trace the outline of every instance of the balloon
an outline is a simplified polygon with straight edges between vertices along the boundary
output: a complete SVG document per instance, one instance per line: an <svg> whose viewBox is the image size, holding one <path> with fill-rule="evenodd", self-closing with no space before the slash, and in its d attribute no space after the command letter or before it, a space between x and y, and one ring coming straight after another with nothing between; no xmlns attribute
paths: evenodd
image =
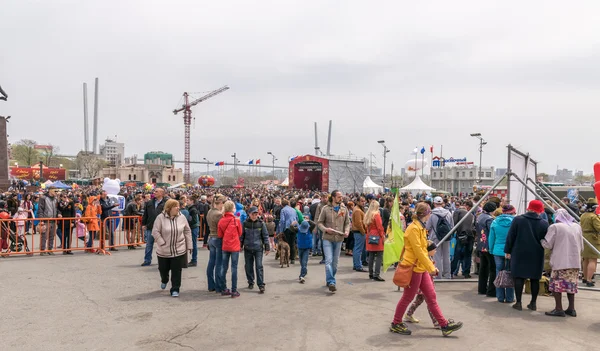
<svg viewBox="0 0 600 351"><path fill-rule="evenodd" d="M428 159L426 158L422 159L420 158L416 161L416 163L414 159L410 160L405 163L405 166L406 170L412 172L421 170L428 165Z"/></svg>
<svg viewBox="0 0 600 351"><path fill-rule="evenodd" d="M594 164L594 169L595 181L598 182L600 181L600 162L598 162Z"/></svg>
<svg viewBox="0 0 600 351"><path fill-rule="evenodd" d="M215 180L214 177L207 175L202 175L198 180L198 184L201 186L207 187L211 186L215 184Z"/></svg>
<svg viewBox="0 0 600 351"><path fill-rule="evenodd" d="M598 182L594 183L594 189L596 196L597 199L599 199L600 199L600 186L600 181L596 181ZM600 200L599 200L599 204L600 202Z"/></svg>

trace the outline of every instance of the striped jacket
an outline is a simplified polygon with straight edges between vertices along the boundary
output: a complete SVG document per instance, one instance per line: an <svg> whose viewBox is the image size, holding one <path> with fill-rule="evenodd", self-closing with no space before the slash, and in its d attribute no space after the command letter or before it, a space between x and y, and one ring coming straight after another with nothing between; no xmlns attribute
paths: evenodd
<svg viewBox="0 0 600 351"><path fill-rule="evenodd" d="M164 211L162 213L158 215L153 225L152 234L157 245L157 256L165 258L177 257L185 254L187 250L192 250L192 243L191 230L187 220L184 215L179 214L171 219Z"/></svg>

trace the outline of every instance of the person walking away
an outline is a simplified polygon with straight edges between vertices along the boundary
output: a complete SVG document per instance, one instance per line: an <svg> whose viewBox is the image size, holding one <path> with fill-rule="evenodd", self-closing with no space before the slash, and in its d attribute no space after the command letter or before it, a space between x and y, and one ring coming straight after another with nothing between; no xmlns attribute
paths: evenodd
<svg viewBox="0 0 600 351"><path fill-rule="evenodd" d="M379 208L379 204L376 200L372 200L364 217L364 224L367 228L366 233L366 239L363 234L362 241L365 244L368 252L368 265L369 279L381 282L386 281L380 277L380 272L383 258L384 242L386 238L386 232L382 224L382 220ZM355 245L359 242L356 239ZM362 266L362 261L358 261Z"/></svg>
<svg viewBox="0 0 600 351"><path fill-rule="evenodd" d="M495 218L490 227L490 234L488 239L489 247L489 253L493 256L496 269L496 276L500 271L509 269L508 262L504 255L504 251L508 232L516 213L515 207L511 205L505 205L502 209L502 214ZM496 287L496 297L500 303L514 303L514 288L500 288Z"/></svg>
<svg viewBox="0 0 600 351"><path fill-rule="evenodd" d="M110 251L119 251L114 246L114 233L116 224L116 220L114 219L105 222L105 219L111 217L112 210L120 205L113 203L112 199L108 197L107 192L102 190L100 199L101 213L101 217L102 229L105 234L108 233L109 241ZM102 247L106 244L102 241ZM102 240L106 240L106 236Z"/></svg>
<svg viewBox="0 0 600 351"><path fill-rule="evenodd" d="M322 255L322 234L317 226L314 233L313 238L312 256L318 256ZM317 209L321 203L321 198L319 194L314 194L312 202L309 208L310 218L314 223L318 220L317 215Z"/></svg>
<svg viewBox="0 0 600 351"><path fill-rule="evenodd" d="M353 257L353 271L366 272L362 267L362 254L365 249L367 228L366 226L365 219L364 207L366 203L366 199L361 196L357 202L352 214L352 234L354 237L354 245L352 253ZM373 274L371 268L369 271L372 279ZM378 205L376 209L380 209ZM373 215L371 215L371 219L373 219ZM369 206L369 212L371 209ZM383 239L382 241L382 247L383 245Z"/></svg>
<svg viewBox="0 0 600 351"><path fill-rule="evenodd" d="M296 251L295 253L296 243L296 236L295 232L288 229L294 224L299 223L298 216L296 210L292 207L287 199L283 199L282 202L283 208L280 212L280 220L278 229L278 233L282 233L285 235L285 239L287 243L290 247L290 263L293 264L295 263Z"/></svg>
<svg viewBox="0 0 600 351"><path fill-rule="evenodd" d="M100 229L98 216L101 210L97 196L88 196L88 204L86 207L84 215L89 235L87 244L88 250L85 251L89 253L94 253L96 250L92 249L95 238Z"/></svg>
<svg viewBox="0 0 600 351"><path fill-rule="evenodd" d="M453 211L453 221L456 225L465 217L467 217L456 230L456 242L455 253L451 265L452 276L457 277L462 264L462 274L465 279L470 279L471 277L470 273L475 233L474 226L475 221L474 217L470 212L473 206L473 202L469 200L460 205Z"/></svg>
<svg viewBox="0 0 600 351"><path fill-rule="evenodd" d="M156 250L161 281L161 289L165 289L169 280L169 274L171 274L171 287L170 292L172 297L178 297L180 292L182 269L186 261L186 254L192 249L191 234L187 219L180 212L179 201L171 199L167 201L164 206L164 210L157 216L153 224L152 235L157 245Z"/></svg>
<svg viewBox="0 0 600 351"><path fill-rule="evenodd" d="M306 279L305 278L307 274L307 267L310 251L313 246L313 241L310 223L310 221L306 220L299 227L297 236L299 256L301 266L299 278L299 283L304 284Z"/></svg>
<svg viewBox="0 0 600 351"><path fill-rule="evenodd" d="M550 264L552 269L549 287L549 289L553 294L555 301L555 308L549 312L544 313L549 316L562 317L566 315L576 317L575 303L575 295L578 291L578 276L581 259L581 252L583 249L583 241L582 228L565 209L560 209L556 211L554 219L555 224L550 225L547 233L545 237L541 242L543 247L552 251L550 260ZM568 308L563 311L562 302L562 293L566 293L568 300Z"/></svg>
<svg viewBox="0 0 600 351"><path fill-rule="evenodd" d="M166 201L164 195L165 191L161 188L157 188L154 193L154 199L147 202L144 208L144 213L142 219L142 228L145 234L146 245L145 250L144 260L141 266L150 266L152 259L152 255L154 243L154 237L152 234L154 222L158 215L163 212Z"/></svg>
<svg viewBox="0 0 600 351"><path fill-rule="evenodd" d="M497 209L495 202L488 202L483 206L483 211L478 217L476 225L478 235L477 248L476 248L480 258L480 267L478 279L478 293L481 295L485 295L488 297L496 297L496 292L494 282L496 275L496 271L495 262L493 256L489 250L489 237L491 225L494 220L491 214Z"/></svg>
<svg viewBox="0 0 600 351"><path fill-rule="evenodd" d="M426 224L426 228L429 234L429 239L435 243L437 247L436 256L434 260L442 278L447 279L451 279L450 243L450 240L446 240L440 245L438 245L441 239L445 237L450 231L454 225L451 213L443 207L446 205L441 197L438 196L434 198L434 208Z"/></svg>
<svg viewBox="0 0 600 351"><path fill-rule="evenodd" d="M596 250L600 250L600 216L596 215L596 210L598 207L598 202L594 197L587 200L586 212L580 217L580 222L583 232L583 236ZM583 249L582 255L583 261L583 282L588 287L594 287L595 283L593 279L597 268L597 262L600 257L590 246L586 244Z"/></svg>
<svg viewBox="0 0 600 351"><path fill-rule="evenodd" d="M221 276L223 280L225 288L221 293L222 296L231 296L233 299L241 296L237 289L237 269L239 254L241 247L240 238L242 234L242 226L239 218L234 215L235 205L231 200L224 203L224 214L218 225L218 237L223 240L222 251L222 261ZM226 276L230 259L231 257L231 290L226 288Z"/></svg>
<svg viewBox="0 0 600 351"><path fill-rule="evenodd" d="M195 201L193 197L187 197L186 200L187 209L189 216L188 224L190 227L192 235L192 246L191 259L187 266L192 267L197 267L197 258L198 252L197 245L199 236L200 228L200 219L198 211L195 205Z"/></svg>
<svg viewBox="0 0 600 351"><path fill-rule="evenodd" d="M273 220L273 216L272 215L267 213L268 214L265 214L266 225L269 237L270 250L272 251L276 249L275 246L274 238L276 226Z"/></svg>
<svg viewBox="0 0 600 351"><path fill-rule="evenodd" d="M415 323L419 323L420 321L414 317L414 314L420 305L425 301L425 297L423 293L419 290L415 299L409 308L404 318L404 322ZM434 243L428 239L428 247L427 247L429 259L433 260L435 253L436 248ZM441 329L438 322L433 315L428 306L427 310L434 327L434 329Z"/></svg>
<svg viewBox="0 0 600 351"><path fill-rule="evenodd" d="M341 246L344 238L348 237L350 229L350 221L348 211L342 202L342 194L339 190L334 190L331 195L327 204L322 209L317 223L320 230L324 233L323 238L323 244L325 259L325 264L326 282L330 292L335 293L337 289L336 286L336 276L339 257L341 250Z"/></svg>
<svg viewBox="0 0 600 351"><path fill-rule="evenodd" d="M41 233L40 244L40 256L50 255L54 255L53 248L57 230L57 225L56 220L51 220L59 217L60 215L58 208L58 199L56 195L56 188L50 187L46 196L41 196L39 201L38 216L41 220L45 219L46 232Z"/></svg>
<svg viewBox="0 0 600 351"><path fill-rule="evenodd" d="M142 194L137 194L134 199L126 207L123 214L126 217L139 217L137 218L124 218L124 227L126 234L126 239L128 244L128 249L132 250L136 249L135 245L137 236L133 233L142 228L136 228L136 226L139 221L139 218L144 214L141 212Z"/></svg>
<svg viewBox="0 0 600 351"><path fill-rule="evenodd" d="M520 312L522 309L521 298L526 279L530 279L531 289L531 301L527 308L534 311L537 310L536 302L539 291L539 281L542 275L544 260L544 249L540 241L545 237L548 230L548 222L542 220L539 214L544 211L544 204L538 200L533 200L529 203L526 214L515 217L509 229L505 246L505 258L510 259L511 273L513 277L515 289L516 302L512 307Z"/></svg>
<svg viewBox="0 0 600 351"><path fill-rule="evenodd" d="M225 290L225 286L224 277L221 277L222 261L222 239L218 237L218 224L223 215L223 208L224 202L222 196L218 195L214 197L212 207L207 214L206 219L209 226L209 238L208 242L209 252L209 260L207 266L207 274L208 288L209 292L213 292L220 293Z"/></svg>
<svg viewBox="0 0 600 351"><path fill-rule="evenodd" d="M403 262L410 265L414 265L411 279L410 286L404 289L403 294L396 307L394 317L390 327L390 331L396 333L404 335L410 335L412 333L402 321L408 307L415 297L419 290L423 293L425 301L429 309L437 321L441 328L443 336L447 336L463 327L463 323L445 319L437 302L432 276L439 273L438 269L428 256L428 245L426 224L432 212L428 204L420 202L416 205L415 212L413 216L412 222L408 227L404 235L405 240L404 245Z"/></svg>
<svg viewBox="0 0 600 351"><path fill-rule="evenodd" d="M198 215L202 217L201 223L199 229L201 225L203 229L204 239L204 247L207 247L208 245L209 230L210 230L208 223L207 218L208 213L211 208L211 204L208 202L208 198L206 195L202 195L199 202L195 205L198 213Z"/></svg>
<svg viewBox="0 0 600 351"><path fill-rule="evenodd" d="M248 211L249 216L243 224L241 244L244 252L245 266L245 270L248 283L248 289L253 289L256 275L256 282L259 288L259 294L265 293L264 273L262 260L263 250L266 257L270 251L268 231L265 223L260 219L258 206L251 206Z"/></svg>
<svg viewBox="0 0 600 351"><path fill-rule="evenodd" d="M62 238L61 243L62 243L63 255L70 255L74 254L70 251L72 231L72 221L74 220L76 212L74 202L68 198L66 194L61 194L60 199L58 203L58 208L60 215L63 219L59 223L57 230L58 238ZM66 218L74 218L70 220L66 220Z"/></svg>

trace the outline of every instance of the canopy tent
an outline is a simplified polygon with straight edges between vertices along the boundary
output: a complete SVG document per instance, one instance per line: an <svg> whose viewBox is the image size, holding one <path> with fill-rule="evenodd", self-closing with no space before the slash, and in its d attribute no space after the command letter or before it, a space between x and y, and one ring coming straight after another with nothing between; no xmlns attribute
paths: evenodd
<svg viewBox="0 0 600 351"><path fill-rule="evenodd" d="M413 193L420 192L424 191L429 192L437 190L433 188L424 183L421 179L420 176L417 175L413 181L408 185L407 186L400 189L400 191L407 191Z"/></svg>
<svg viewBox="0 0 600 351"><path fill-rule="evenodd" d="M51 184L52 187L60 189L71 189L72 187L63 183L59 180Z"/></svg>
<svg viewBox="0 0 600 351"><path fill-rule="evenodd" d="M285 177L287 178L279 185L283 187L288 187L289 185L289 177Z"/></svg>
<svg viewBox="0 0 600 351"><path fill-rule="evenodd" d="M370 177L371 176L367 176L363 183L363 193L367 194L371 194L375 193L378 194L383 192L384 191L382 186L375 183Z"/></svg>

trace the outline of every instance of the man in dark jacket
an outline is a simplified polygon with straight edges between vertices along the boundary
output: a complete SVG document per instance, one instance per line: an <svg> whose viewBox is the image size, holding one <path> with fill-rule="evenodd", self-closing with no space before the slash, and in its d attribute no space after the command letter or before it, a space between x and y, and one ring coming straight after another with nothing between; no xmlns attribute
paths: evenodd
<svg viewBox="0 0 600 351"><path fill-rule="evenodd" d="M489 251L489 243L488 239L492 223L494 219L491 214L498 208L494 202L487 202L483 208L483 212L478 216L476 227L478 238L476 248L480 258L480 265L478 281L478 293L490 297L496 297L496 289L494 285L494 281L496 277L496 268L493 256Z"/></svg>
<svg viewBox="0 0 600 351"><path fill-rule="evenodd" d="M111 217L112 211L114 208L119 206L118 204L114 204L111 198L108 197L106 190L101 192L100 204L102 212L101 213L101 222L104 226L104 219ZM110 251L118 251L116 248L112 247L114 244L114 230L115 224L114 220L106 221L106 227L103 229L105 233L108 233L109 241Z"/></svg>
<svg viewBox="0 0 600 351"><path fill-rule="evenodd" d="M473 207L473 202L469 200L461 204L453 213L453 220L456 225L466 216L467 217L456 230L456 245L453 259L451 264L451 268L453 276L458 276L461 263L464 278L467 279L471 278L470 272L475 231L474 228L474 216L470 212Z"/></svg>
<svg viewBox="0 0 600 351"><path fill-rule="evenodd" d="M164 197L165 191L161 188L157 188L154 193L155 197L146 203L144 213L142 219L142 229L144 230L146 243L144 262L140 266L148 266L151 264L154 241L152 234L153 225L156 218L164 209L164 206L166 202L166 198Z"/></svg>
<svg viewBox="0 0 600 351"><path fill-rule="evenodd" d="M264 293L265 289L263 267L262 261L263 249L264 247L265 255L269 254L270 247L268 237L268 232L265 223L258 217L258 208L253 206L249 210L249 218L244 222L241 240L241 245L244 250L245 268L247 278L250 290L254 288L254 280L255 276L254 268L256 268L256 278L260 294Z"/></svg>
<svg viewBox="0 0 600 351"><path fill-rule="evenodd" d="M211 207L212 199L209 200L206 195L202 195L199 201L195 204L199 217L201 216L200 226L203 230L203 243L204 247L207 247L208 239L210 232L207 219L207 215Z"/></svg>
<svg viewBox="0 0 600 351"><path fill-rule="evenodd" d="M200 229L200 225L199 214L197 209L195 205L195 199L188 197L186 201L187 201L187 208L189 215L188 223L190 227L192 234L192 245L193 247L191 260L188 265L189 267L193 267L197 266L197 256L198 252L197 249L198 237Z"/></svg>

